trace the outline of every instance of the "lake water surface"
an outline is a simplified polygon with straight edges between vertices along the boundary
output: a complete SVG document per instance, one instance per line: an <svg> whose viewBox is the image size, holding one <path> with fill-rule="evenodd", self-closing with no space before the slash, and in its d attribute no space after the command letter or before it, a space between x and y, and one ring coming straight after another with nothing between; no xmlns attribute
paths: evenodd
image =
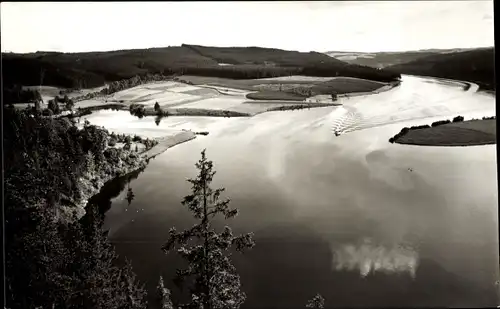
<svg viewBox="0 0 500 309"><path fill-rule="evenodd" d="M390 144L387 140L405 126L424 124L461 114L469 118L495 115L495 98L486 94L463 91L459 85L437 83L433 80L404 76L401 86L385 93L343 100L347 112L340 113L337 107L266 113L250 118L173 117L165 119L157 126L152 118L137 119L124 112L100 111L87 117L91 123L105 126L114 131L158 136L174 129L208 130L210 134L174 147L151 161L146 170L129 183L136 197L128 206L125 190L112 198L105 225L119 254L130 259L139 278L147 283L151 298L161 273L169 283L180 263L177 257L164 255L160 249L171 227L184 228L194 222L179 202L191 189L186 179L196 175L194 165L204 147L217 172L213 186L223 186L240 214L228 223L235 233L255 232L256 247L246 254L233 257L248 299L242 308L286 308L301 307L318 292L326 298L326 307L419 306L492 306L497 304L499 269L496 145L467 147L424 147ZM338 126L339 117L346 118L346 134L336 137L332 131L332 125ZM174 298L180 294L171 284Z"/></svg>

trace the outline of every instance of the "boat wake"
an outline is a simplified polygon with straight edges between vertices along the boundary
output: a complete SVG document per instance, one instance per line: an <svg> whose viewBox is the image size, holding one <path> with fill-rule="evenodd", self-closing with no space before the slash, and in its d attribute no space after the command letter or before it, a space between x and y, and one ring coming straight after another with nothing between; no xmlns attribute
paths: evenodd
<svg viewBox="0 0 500 309"><path fill-rule="evenodd" d="M363 118L361 114L356 111L356 109L350 106L341 106L333 111L331 115L331 131L336 135L340 135L354 130L358 127L360 123L362 123Z"/></svg>
<svg viewBox="0 0 500 309"><path fill-rule="evenodd" d="M405 85L380 94L341 100L343 105L337 108L329 115L330 121L330 126L332 133L338 136L346 133L403 122L410 122L423 120L427 118L446 117L451 118L460 115L465 116L472 112L477 113L484 112L491 108L491 104L485 105L482 99L476 93L478 88L476 84L470 83L469 89L464 92L462 88L466 83L447 80L437 80L430 78L423 78L405 77ZM449 85L445 88L440 84Z"/></svg>

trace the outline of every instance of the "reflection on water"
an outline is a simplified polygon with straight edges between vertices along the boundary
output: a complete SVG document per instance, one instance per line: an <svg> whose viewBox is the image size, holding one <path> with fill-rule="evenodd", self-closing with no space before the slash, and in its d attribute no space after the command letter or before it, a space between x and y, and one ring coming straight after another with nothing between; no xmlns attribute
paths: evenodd
<svg viewBox="0 0 500 309"><path fill-rule="evenodd" d="M98 194L94 196L89 200L88 205L95 205L99 207L100 213L104 214L111 208L112 204L112 200L119 195L132 180L137 179L142 172L144 172L144 168L132 172L132 173L118 177L108 182L103 186ZM129 206L134 197L132 196Z"/></svg>
<svg viewBox="0 0 500 309"><path fill-rule="evenodd" d="M153 117L138 118L112 118L111 122L117 129L152 130L192 129L198 131L210 131L210 135L174 147L150 162L143 174L132 182L134 201L127 207L127 180L108 190L110 199L100 202L107 211L105 224L111 229L109 236L120 255L131 258L134 269L149 291L152 304L158 277L173 278L179 260L172 256L165 256L160 249L171 227L185 228L192 224L192 219L179 203L191 188L185 180L196 173L194 165L204 147L217 172L213 185L225 187L234 207L240 208L240 215L229 223L235 233L255 232L256 247L244 255L234 255L234 262L241 276L241 281L248 298L243 308L290 308L300 306L318 292L326 298L326 307L438 306L442 307L495 305L497 300L498 260L498 196L496 180L495 146L443 149L435 147L409 147L388 144L387 140L407 124L387 125L349 133L336 137L331 133L332 107L281 113L268 113L247 119L208 119L204 117L168 117L156 125ZM409 80L392 92L360 99L350 98L358 112L366 111L369 106L382 106L381 110L372 107L363 119L369 124L378 124L381 118L399 117L393 105L432 108L433 99L443 103L450 97L456 104L461 90ZM458 110L465 110L466 104L494 109L494 99L467 94ZM183 294L167 281L175 300ZM107 119L101 114L96 116L98 123L105 124ZM409 115L402 107L401 117Z"/></svg>
<svg viewBox="0 0 500 309"><path fill-rule="evenodd" d="M370 239L364 239L362 244L358 245L343 245L341 248L334 251L334 256L333 265L336 270L340 270L344 269L351 270L359 269L361 277L365 277L371 272L384 272L389 274L399 272L399 273L408 272L414 280L416 275L416 270L418 266L418 253L409 248L405 248L401 246L390 248L374 245Z"/></svg>
<svg viewBox="0 0 500 309"><path fill-rule="evenodd" d="M129 207L130 205L133 200L135 196L132 190L132 188L128 187L127 197L128 205Z"/></svg>

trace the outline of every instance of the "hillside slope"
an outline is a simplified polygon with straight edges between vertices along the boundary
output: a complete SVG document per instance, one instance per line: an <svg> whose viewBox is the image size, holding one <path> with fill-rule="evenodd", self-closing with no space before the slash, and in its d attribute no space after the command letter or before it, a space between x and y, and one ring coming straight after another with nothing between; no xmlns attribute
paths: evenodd
<svg viewBox="0 0 500 309"><path fill-rule="evenodd" d="M406 63L387 67L386 70L397 73L405 74L429 76L452 79L474 82L478 84L482 90L495 90L494 63L494 47L460 52L428 56Z"/></svg>
<svg viewBox="0 0 500 309"><path fill-rule="evenodd" d="M356 77L381 81L390 81L400 78L398 74L382 71L367 67L351 65L320 53L304 53L274 49L254 47L235 48L231 47L208 47L189 45L173 47L101 52L71 53L41 52L26 54L2 53L2 74L3 84L8 87L14 85L39 85L43 71L43 85L70 88L86 88L102 86L106 82L114 81L141 75L156 73L162 73L166 75L179 74L184 74L242 79L246 79L298 75L343 76ZM233 65L220 66L220 62Z"/></svg>
<svg viewBox="0 0 500 309"><path fill-rule="evenodd" d="M215 61L204 57L184 47L168 47L166 48L159 48L102 52L76 53L65 53L41 52L26 54L2 53L2 73L5 84L36 85L40 83L40 71L44 71L43 85L86 88L102 86L105 81L113 81L128 78L137 75L149 73L158 73L170 68L176 68L190 66L218 65Z"/></svg>
<svg viewBox="0 0 500 309"><path fill-rule="evenodd" d="M305 66L318 63L327 63L341 65L346 63L318 52L304 52L290 51L271 48L251 47L212 47L193 45L188 45L184 44L181 46L188 48L202 56L212 59L219 63L235 65L259 65L292 67L299 66Z"/></svg>
<svg viewBox="0 0 500 309"><path fill-rule="evenodd" d="M329 56L348 63L362 65L377 68L384 68L390 66L410 62L425 57L435 55L466 51L470 50L472 49L445 49L441 50L437 49L431 49L427 50L423 50L399 52L378 52L374 53L360 52L348 52L332 51L324 53Z"/></svg>

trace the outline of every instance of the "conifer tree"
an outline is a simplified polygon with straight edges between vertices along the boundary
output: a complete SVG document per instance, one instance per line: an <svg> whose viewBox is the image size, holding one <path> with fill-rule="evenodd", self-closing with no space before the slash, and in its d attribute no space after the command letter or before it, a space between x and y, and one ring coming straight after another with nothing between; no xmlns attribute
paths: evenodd
<svg viewBox="0 0 500 309"><path fill-rule="evenodd" d="M229 249L234 245L239 252L254 246L251 233L234 237L230 228L227 225L221 233L217 233L211 224L216 215L221 215L226 219L236 216L239 211L229 207L229 199L221 199L220 196L224 189L212 189L210 185L215 174L212 161L207 160L204 149L201 153L201 158L195 165L199 172L195 179L187 179L192 185L192 193L184 198L182 204L188 208L198 222L190 229L180 232L174 228L170 229L169 237L162 249L166 254L177 247L177 251L188 263L188 268L177 270L176 282L186 283L186 279L191 279L194 284L190 286L191 302L181 305L182 308L225 309L237 309L245 300L246 296L241 290L240 278L231 262Z"/></svg>
<svg viewBox="0 0 500 309"><path fill-rule="evenodd" d="M66 102L66 105L65 106L68 111L72 111L74 106L74 101L72 99L68 99Z"/></svg>
<svg viewBox="0 0 500 309"><path fill-rule="evenodd" d="M315 297L308 301L307 305L306 303L306 308L322 309L324 306L325 301L323 297L318 293Z"/></svg>
<svg viewBox="0 0 500 309"><path fill-rule="evenodd" d="M170 292L164 285L163 277L161 276L160 275L159 283L157 289L158 295L161 305L161 309L174 309L173 305L170 298Z"/></svg>

